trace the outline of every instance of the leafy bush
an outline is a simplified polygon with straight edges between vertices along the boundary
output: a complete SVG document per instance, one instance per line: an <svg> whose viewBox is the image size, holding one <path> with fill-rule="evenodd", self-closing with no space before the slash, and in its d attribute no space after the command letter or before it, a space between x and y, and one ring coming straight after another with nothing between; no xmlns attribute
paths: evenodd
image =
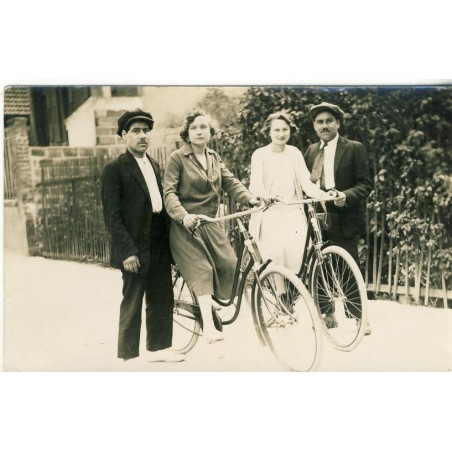
<svg viewBox="0 0 452 452"><path fill-rule="evenodd" d="M308 114L310 107L323 101L337 104L344 110L345 116L339 132L345 137L363 142L369 154L369 163L374 179L374 189L368 200L369 233L375 241L372 248L369 243L368 264L370 273L379 274L378 279L391 284L409 283L419 287L431 269L433 281L444 276L447 287L451 288L452 226L450 209L452 180L451 176L452 116L452 89L448 86L398 87L295 87L252 87L246 92L236 121L226 126L221 135L224 158L246 184L249 180L249 167L252 151L270 141L260 130L267 115L283 108L291 114L300 132L289 142L304 151L309 144L318 140ZM394 269L391 261L397 257L398 264Z"/></svg>

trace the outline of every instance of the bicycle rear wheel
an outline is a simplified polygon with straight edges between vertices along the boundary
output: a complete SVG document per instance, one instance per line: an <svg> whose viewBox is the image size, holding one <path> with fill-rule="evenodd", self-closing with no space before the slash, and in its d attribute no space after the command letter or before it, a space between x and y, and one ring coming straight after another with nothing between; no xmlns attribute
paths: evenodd
<svg viewBox="0 0 452 452"><path fill-rule="evenodd" d="M321 359L322 347L322 330L317 310L310 294L302 282L286 268L271 264L259 275L260 288L256 282L253 288L253 300L258 326L265 343L270 349L278 361L287 369L293 371L309 371L315 370Z"/></svg>
<svg viewBox="0 0 452 452"><path fill-rule="evenodd" d="M191 292L178 270L175 270L173 276L173 291L174 297L173 320L173 331L172 350L178 353L184 354L189 352L196 344L200 334L200 324L199 320L200 316L199 309L195 295Z"/></svg>
<svg viewBox="0 0 452 452"><path fill-rule="evenodd" d="M316 302L321 316L324 332L335 348L342 351L351 351L360 343L364 335L367 322L368 308L366 287L361 273L358 266L350 254L342 248L334 245L322 249L323 262L319 263L316 258L312 262L309 275L309 288L312 296Z"/></svg>

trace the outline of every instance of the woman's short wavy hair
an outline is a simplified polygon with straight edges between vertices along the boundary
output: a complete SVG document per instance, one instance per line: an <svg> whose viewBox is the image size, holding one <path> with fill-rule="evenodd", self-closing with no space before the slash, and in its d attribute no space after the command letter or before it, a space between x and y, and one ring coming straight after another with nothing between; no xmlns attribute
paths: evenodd
<svg viewBox="0 0 452 452"><path fill-rule="evenodd" d="M290 114L286 111L282 110L271 114L267 117L261 130L261 133L265 135L269 135L272 121L275 120L282 120L286 122L290 128L291 135L292 135L298 132L298 128L293 121Z"/></svg>
<svg viewBox="0 0 452 452"><path fill-rule="evenodd" d="M209 120L210 131L212 136L216 134L217 132L212 123L212 118L206 113L202 110L198 108L194 108L186 117L181 129L180 133L180 137L181 137L183 141L189 143L189 128L196 118L200 116L206 116Z"/></svg>

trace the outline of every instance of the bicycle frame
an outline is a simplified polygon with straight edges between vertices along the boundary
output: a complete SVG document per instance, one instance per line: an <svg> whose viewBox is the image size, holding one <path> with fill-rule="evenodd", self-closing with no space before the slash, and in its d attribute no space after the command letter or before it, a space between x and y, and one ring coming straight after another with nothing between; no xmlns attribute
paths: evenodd
<svg viewBox="0 0 452 452"><path fill-rule="evenodd" d="M238 317L241 310L243 295L248 296L247 285L249 281L248 277L251 271L253 276L250 304L251 312L257 335L261 343L265 346L269 346L276 357L284 362L284 366L292 370L297 369L298 363L302 366L301 361L296 364L289 364L284 360L294 358L296 362L300 359L299 350L282 358L280 354L281 350L294 350L281 344L280 339L288 334L298 337L304 329L299 326L312 322L311 326L305 330L314 335L311 339L315 347L312 353L312 363L308 357L309 370L318 359L321 341L320 333L322 329L317 309L308 290L299 278L284 266L273 264L270 259L264 261L262 257L257 243L245 227L240 218L258 212L262 212L274 204L266 206L262 204L258 207L217 218L212 218L202 215L196 215L199 221L192 235L199 234L197 239L202 239L206 231L202 224L222 222L235 219L236 223L234 231L239 233L241 238L232 285L232 294L227 302L215 299L223 307L232 306L233 311L218 311L212 310L216 328L221 331L224 325L232 324ZM197 335L202 327L202 318L195 294L191 290L189 295L186 291L182 297L177 296L176 309L180 307L179 315L196 322L189 322L187 330ZM190 338L187 347L193 346L197 342ZM243 261L245 255L250 258L245 266ZM303 311L301 323L298 316ZM179 325L185 328L183 320ZM190 330L193 324L194 331ZM179 279L184 284L183 278ZM277 342L273 340L278 337ZM312 227L316 226L314 222Z"/></svg>
<svg viewBox="0 0 452 452"><path fill-rule="evenodd" d="M246 211L228 215L223 217L212 219L202 215L198 216L202 222L210 223L236 219L239 233L243 239L243 244L240 248L235 270L231 295L230 299L226 302L217 301L221 306L226 307L231 306L237 296L237 305L234 315L228 320L222 321L214 310L214 322L219 330L223 330L220 326L232 324L237 318L240 312L243 294L246 281L250 271L253 271L254 277L260 287L258 275L269 265L270 260L263 262L262 258L256 243L245 227L240 218L265 209L266 207L261 206ZM199 306L191 303L187 303L180 300L176 302L176 308L180 306L201 322L202 318L200 312ZM243 272L241 271L244 248L248 250L250 256L250 260Z"/></svg>
<svg viewBox="0 0 452 452"><path fill-rule="evenodd" d="M314 253L316 256L317 261L321 264L325 258L321 251L332 243L328 242L324 242L321 230L320 222L313 201L306 202L308 213L308 228L306 237L310 239L312 242L309 247L307 245L303 250L302 262L298 276L309 288L308 279L310 270L312 270L312 264ZM325 285L325 289L329 297L332 298L333 296L328 285ZM336 287L340 287L339 281L337 281L335 272L332 272L332 275L335 279ZM320 265L320 271L322 275L322 279L325 279L323 266Z"/></svg>
<svg viewBox="0 0 452 452"><path fill-rule="evenodd" d="M201 223L212 223L221 222L233 219L237 220L237 226L239 233L243 239L244 246L240 247L240 250L235 270L231 295L230 299L226 302L216 300L221 306L226 307L231 306L237 296L237 304L235 312L232 318L223 322L214 311L214 320L217 327L232 324L237 318L240 312L243 294L247 278L251 270L253 272L255 281L262 291L259 276L267 267L272 260L263 261L256 243L254 239L247 230L240 219L241 217L250 215L268 209L272 204L268 206L258 206L243 212L239 212L216 218L211 218L204 215L198 215ZM302 262L298 276L302 281L306 281L310 265L314 252L321 263L323 259L322 250L328 243L323 242L319 220L313 203L319 200L306 199L302 201L297 202L297 204L307 204L308 214L308 228L307 237L311 238L313 242L308 252L307 247L303 250ZM179 305L191 313L201 321L201 317L199 307L190 303L186 303L179 301ZM247 249L250 256L250 261L242 273L241 268L244 247Z"/></svg>
<svg viewBox="0 0 452 452"><path fill-rule="evenodd" d="M303 249L302 260L298 276L302 281L306 281L310 265L309 264L312 260L313 254L315 253L319 262L323 261L322 249L329 245L329 241L324 243L319 220L317 216L318 215L313 202L306 203L307 205L307 213L308 225L306 237L312 242Z"/></svg>

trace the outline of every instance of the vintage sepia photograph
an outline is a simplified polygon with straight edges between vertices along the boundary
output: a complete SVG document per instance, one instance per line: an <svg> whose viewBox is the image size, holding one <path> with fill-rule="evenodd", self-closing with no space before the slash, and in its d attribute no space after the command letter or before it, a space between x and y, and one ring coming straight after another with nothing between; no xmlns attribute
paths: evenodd
<svg viewBox="0 0 452 452"><path fill-rule="evenodd" d="M59 6L49 2L4 2L1 16L2 65L0 95L3 196L0 228L3 232L0 325L0 413L2 450L59 452L148 450L207 452L321 450L443 450L448 443L452 345L451 200L452 81L449 52L450 19L442 2L414 3L381 2L205 2L81 2Z"/></svg>
<svg viewBox="0 0 452 452"><path fill-rule="evenodd" d="M3 371L8 372L382 372L449 372L452 367L452 226L450 205L452 193L452 85L442 83L423 85L138 85L12 85L4 87L4 298L3 303L4 331Z"/></svg>

